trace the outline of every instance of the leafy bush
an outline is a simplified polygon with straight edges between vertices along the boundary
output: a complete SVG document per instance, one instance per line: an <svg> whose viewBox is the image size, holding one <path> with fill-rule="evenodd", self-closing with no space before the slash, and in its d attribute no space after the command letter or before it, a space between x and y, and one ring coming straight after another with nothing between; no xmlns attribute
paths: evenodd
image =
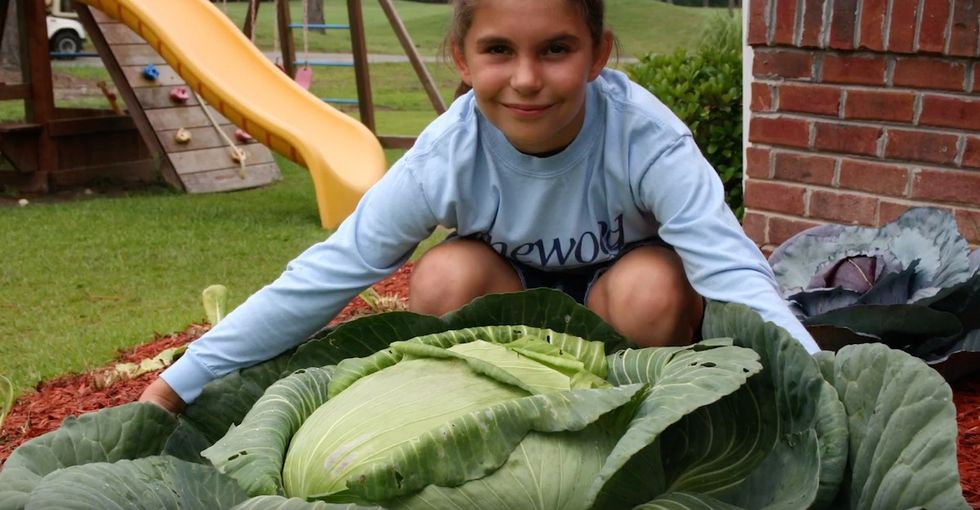
<svg viewBox="0 0 980 510"><path fill-rule="evenodd" d="M740 219L743 213L742 184L742 60L741 25L737 18L720 15L711 20L697 50L690 52L681 48L669 55L650 54L641 58L640 62L626 69L632 79L652 92L689 126L699 147L718 173L725 187L726 201Z"/></svg>
<svg viewBox="0 0 980 510"><path fill-rule="evenodd" d="M558 291L540 290L487 296L443 318L396 311L354 320L277 358L213 381L179 420L152 404L129 404L66 420L62 428L21 445L0 472L0 509L182 508L326 510L332 508L448 509L801 508L914 508L966 509L957 474L955 410L949 386L920 360L882 345L859 345L811 358L797 341L741 304L708 303L703 331L706 340L692 346L634 349L597 316Z"/></svg>

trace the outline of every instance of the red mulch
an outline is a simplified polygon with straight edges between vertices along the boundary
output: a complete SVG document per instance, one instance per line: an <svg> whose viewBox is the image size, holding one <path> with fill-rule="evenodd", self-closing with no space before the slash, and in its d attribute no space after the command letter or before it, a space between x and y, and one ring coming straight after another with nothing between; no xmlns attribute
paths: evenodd
<svg viewBox="0 0 980 510"><path fill-rule="evenodd" d="M133 379L116 382L104 389L97 389L92 375L99 371L83 374L71 375L40 383L36 391L18 399L0 430L0 462L5 461L12 451L23 442L57 428L66 416L80 414L135 401L146 385L155 378L158 372L148 373ZM980 509L980 377L973 377L952 385L959 429L958 448L960 473L964 496L974 509ZM207 331L207 325L191 325L186 331L170 336L162 336L149 343L121 352L117 362L135 362L155 356L165 349L186 344ZM395 274L375 285L375 290L381 295L407 296L411 265L407 265ZM356 298L334 319L335 324L370 310L360 298Z"/></svg>

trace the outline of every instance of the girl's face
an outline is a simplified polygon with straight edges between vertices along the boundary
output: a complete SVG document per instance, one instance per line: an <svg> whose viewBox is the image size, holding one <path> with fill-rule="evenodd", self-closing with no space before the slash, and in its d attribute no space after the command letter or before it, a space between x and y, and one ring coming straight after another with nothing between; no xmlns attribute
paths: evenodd
<svg viewBox="0 0 980 510"><path fill-rule="evenodd" d="M480 110L507 138L520 151L529 154L549 153L562 149L573 141L583 124L585 113L585 92L587 83L596 78L608 60L612 42L608 32L596 46L581 13L565 0L481 0L474 11L471 25L460 47L456 45L452 50L454 61L464 82L472 87Z"/></svg>

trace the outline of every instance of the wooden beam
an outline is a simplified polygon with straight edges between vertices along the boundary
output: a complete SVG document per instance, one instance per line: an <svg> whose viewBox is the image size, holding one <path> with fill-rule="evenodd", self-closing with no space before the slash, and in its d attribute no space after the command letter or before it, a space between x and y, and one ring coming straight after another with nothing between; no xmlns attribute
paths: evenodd
<svg viewBox="0 0 980 510"><path fill-rule="evenodd" d="M276 4L276 19L282 54L282 63L283 69L289 77L295 78L295 45L290 27L291 19L288 0L275 0Z"/></svg>
<svg viewBox="0 0 980 510"><path fill-rule="evenodd" d="M254 42L254 33L255 27L253 26L257 21L260 2L259 0L249 0L249 4L242 30L246 37L247 37Z"/></svg>
<svg viewBox="0 0 980 510"><path fill-rule="evenodd" d="M43 193L49 191L49 177L56 167L56 157L53 143L47 132L47 123L54 118L54 106L53 83L50 61L45 11L43 2L39 0L18 0L18 8L20 27L20 38L22 55L23 75L30 92L30 98L25 101L25 115L28 122L40 124L44 127L38 141L37 169L26 191Z"/></svg>
<svg viewBox="0 0 980 510"><path fill-rule="evenodd" d="M54 137L76 136L82 134L108 133L122 131L131 131L135 129L134 120L128 116L105 115L83 118L60 119L51 122L49 126L49 136ZM105 111L112 115L110 110Z"/></svg>
<svg viewBox="0 0 980 510"><path fill-rule="evenodd" d="M125 72L116 59L111 46L107 41L99 25L94 18L88 6L84 4L76 3L76 8L79 18L101 58L127 108L131 118L154 160L159 161L160 174L168 185L177 189L184 189L181 182L146 115L133 89L128 82Z"/></svg>
<svg viewBox="0 0 980 510"><path fill-rule="evenodd" d="M26 99L30 97L30 90L27 84L0 84L0 100L5 100Z"/></svg>
<svg viewBox="0 0 980 510"><path fill-rule="evenodd" d="M396 10L391 0L378 0L402 47L410 61L416 74L421 82L436 113L441 114L446 111L446 107L431 76L424 65L406 28Z"/></svg>
<svg viewBox="0 0 980 510"><path fill-rule="evenodd" d="M378 136L379 141L384 148L393 149L410 149L414 144L417 138L408 136Z"/></svg>
<svg viewBox="0 0 980 510"><path fill-rule="evenodd" d="M360 0L347 0L348 14L357 90L359 104L360 120L372 133L376 133L376 127L375 123L373 101L370 83L368 58L363 17Z"/></svg>
<svg viewBox="0 0 980 510"><path fill-rule="evenodd" d="M0 41L2 41L5 30L6 23L9 6L9 0L0 0Z"/></svg>

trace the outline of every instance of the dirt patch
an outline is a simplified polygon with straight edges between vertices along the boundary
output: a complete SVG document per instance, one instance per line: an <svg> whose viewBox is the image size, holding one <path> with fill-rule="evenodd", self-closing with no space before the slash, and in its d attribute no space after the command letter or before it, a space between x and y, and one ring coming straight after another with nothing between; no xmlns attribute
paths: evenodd
<svg viewBox="0 0 980 510"><path fill-rule="evenodd" d="M16 447L28 440L57 428L65 417L80 414L135 401L145 386L157 376L158 372L148 373L134 379L119 381L104 389L97 389L93 375L100 371L96 370L90 373L66 376L39 384L35 392L18 399L0 430L0 464L4 461ZM974 376L953 385L958 427L958 459L964 496L974 509L980 509L980 376ZM208 329L208 325L192 325L184 331L175 335L158 337L151 342L120 353L117 362L135 362L155 356L165 349L183 345L199 337ZM373 286L379 295L407 298L411 264L407 264L395 274ZM372 310L361 298L355 298L331 324L337 324Z"/></svg>

